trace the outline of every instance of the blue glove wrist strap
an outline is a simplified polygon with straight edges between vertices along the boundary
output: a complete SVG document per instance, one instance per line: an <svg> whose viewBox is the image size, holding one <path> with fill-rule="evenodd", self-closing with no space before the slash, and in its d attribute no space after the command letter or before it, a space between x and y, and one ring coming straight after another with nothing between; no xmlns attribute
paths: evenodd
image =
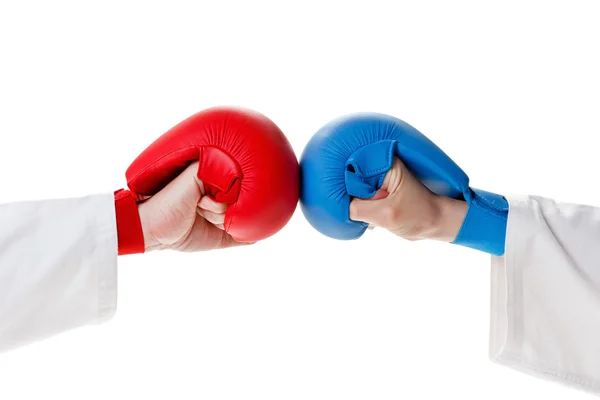
<svg viewBox="0 0 600 400"><path fill-rule="evenodd" d="M478 189L469 189L465 195L465 200L469 205L468 211L464 220L461 228L456 238L452 243L476 249L497 256L503 255L505 250L505 240L509 206L507 201L503 196Z"/></svg>

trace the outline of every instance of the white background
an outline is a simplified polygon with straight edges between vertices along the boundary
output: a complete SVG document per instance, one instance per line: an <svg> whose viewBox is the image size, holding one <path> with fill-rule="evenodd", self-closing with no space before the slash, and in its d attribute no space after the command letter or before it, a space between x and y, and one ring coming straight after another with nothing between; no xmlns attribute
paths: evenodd
<svg viewBox="0 0 600 400"><path fill-rule="evenodd" d="M539 194L561 200L599 205L597 136L600 132L600 12L595 1L433 2L370 2L253 2L197 1L188 4L114 1L93 2L0 2L0 201L68 197L115 190L125 184L124 171L140 151L171 126L195 112L214 105L233 104L253 108L272 118L287 134L298 156L313 133L328 120L353 111L374 111L392 114L414 125L444 149L470 175L473 186L501 193ZM443 243L407 243L383 231L374 231L355 242L338 242L321 236L309 226L298 209L292 221L280 234L254 246L219 252L196 254L155 253L119 259L119 310L108 324L76 330L0 356L0 399L114 399L118 398L227 399L421 399L457 397L469 399L584 399L590 396L492 364L488 359L489 256Z"/></svg>

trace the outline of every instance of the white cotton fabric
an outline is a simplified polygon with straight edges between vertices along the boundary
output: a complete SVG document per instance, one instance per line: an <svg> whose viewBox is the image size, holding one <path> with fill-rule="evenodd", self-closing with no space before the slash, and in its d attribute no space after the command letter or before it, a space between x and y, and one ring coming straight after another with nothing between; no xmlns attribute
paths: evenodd
<svg viewBox="0 0 600 400"><path fill-rule="evenodd" d="M600 208L559 202L538 196L509 197L510 208L504 257L492 257L491 292L490 358L495 362L532 375L548 379L596 394L600 394ZM117 302L117 235L113 193L80 198L23 202L0 205L0 351L10 350L68 330L108 320L115 314Z"/></svg>
<svg viewBox="0 0 600 400"><path fill-rule="evenodd" d="M490 356L493 361L529 374L544 378L595 394L600 394L600 208L583 205L564 203L536 196L509 197L510 208L506 240L506 250L503 257L492 257L491 296Z"/></svg>
<svg viewBox="0 0 600 400"><path fill-rule="evenodd" d="M69 199L35 201L0 204L0 351L5 351L49 337L64 331L104 321L112 317L116 310L117 296L117 234L113 193Z"/></svg>

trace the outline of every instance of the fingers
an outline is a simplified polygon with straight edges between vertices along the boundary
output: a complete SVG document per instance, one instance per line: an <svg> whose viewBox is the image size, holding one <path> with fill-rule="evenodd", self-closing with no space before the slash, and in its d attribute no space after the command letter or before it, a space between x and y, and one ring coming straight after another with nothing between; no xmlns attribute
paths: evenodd
<svg viewBox="0 0 600 400"><path fill-rule="evenodd" d="M250 242L239 242L234 240L232 236L225 232L223 232L223 236L220 243L217 248L220 249L228 248L232 247L245 246L253 244L255 243Z"/></svg>
<svg viewBox="0 0 600 400"><path fill-rule="evenodd" d="M374 196L369 199L353 199L350 204L349 214L351 220L366 222L373 225L377 219L376 217L382 207L381 200L387 198L389 194L386 190L381 189L376 192ZM372 225L369 229L373 229Z"/></svg>
<svg viewBox="0 0 600 400"><path fill-rule="evenodd" d="M199 179L197 175L198 173L198 169L197 166L194 175L194 179L200 190L202 196L204 196L206 193L204 186L204 183Z"/></svg>
<svg viewBox="0 0 600 400"><path fill-rule="evenodd" d="M223 230L218 228L203 218L196 218L196 219L188 235L185 240L179 243L173 248L180 251L191 252L213 250L247 245L253 243L245 243L235 241L232 236Z"/></svg>
<svg viewBox="0 0 600 400"><path fill-rule="evenodd" d="M371 199L353 199L350 204L350 220L365 222L369 224L369 229L373 229L376 226L380 226L386 223L386 211L391 205L390 203L392 195L399 189L401 182L407 172L402 162L398 157L394 157L392 166L388 172L387 172L381 187Z"/></svg>
<svg viewBox="0 0 600 400"><path fill-rule="evenodd" d="M200 200L199 204L198 205L201 209L209 211L213 213L219 214L223 214L226 212L228 205L226 204L217 203L209 197L207 196L203 196Z"/></svg>
<svg viewBox="0 0 600 400"><path fill-rule="evenodd" d="M226 204L218 203L206 195L204 185L202 181L198 179L195 174L195 180L199 187L202 195L198 203L197 210L198 215L199 215L219 229L223 231L224 227L225 214L229 205Z"/></svg>
<svg viewBox="0 0 600 400"><path fill-rule="evenodd" d="M220 228L221 229L223 229L223 226L225 218L225 213L217 213L204 209L200 208L200 205L197 210L198 214L212 224Z"/></svg>
<svg viewBox="0 0 600 400"><path fill-rule="evenodd" d="M377 191L374 196L367 200L375 201L373 200L380 200L386 198L389 194L389 192L383 189L381 189Z"/></svg>
<svg viewBox="0 0 600 400"><path fill-rule="evenodd" d="M351 220L365 222L374 225L376 225L377 216L381 207L378 200L371 200L355 199L351 201L350 206L349 212Z"/></svg>
<svg viewBox="0 0 600 400"><path fill-rule="evenodd" d="M394 156L392 166L387 173L382 184L381 188L386 190L389 193L394 193L398 188L402 179L407 171L406 168L402 162L398 157Z"/></svg>
<svg viewBox="0 0 600 400"><path fill-rule="evenodd" d="M215 244L211 249L223 249L233 247L245 246L250 245L255 243L253 242L239 242L234 239L230 234L222 230L217 230L218 226L208 224L205 229L206 229L205 233L207 236L212 238Z"/></svg>

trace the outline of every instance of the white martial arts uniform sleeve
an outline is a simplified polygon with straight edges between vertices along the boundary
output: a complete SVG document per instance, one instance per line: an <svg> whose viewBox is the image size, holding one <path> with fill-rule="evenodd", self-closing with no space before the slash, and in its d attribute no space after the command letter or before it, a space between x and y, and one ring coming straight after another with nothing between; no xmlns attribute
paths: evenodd
<svg viewBox="0 0 600 400"><path fill-rule="evenodd" d="M63 331L103 321L112 317L116 309L117 277L117 235L113 193L80 198L0 204L0 351L4 351L52 336Z"/></svg>
<svg viewBox="0 0 600 400"><path fill-rule="evenodd" d="M532 375L545 378L600 395L600 208L582 205L561 203L541 197L527 196L509 199L510 208L508 222L505 253L503 257L492 257L491 302L490 357L494 361Z"/></svg>

